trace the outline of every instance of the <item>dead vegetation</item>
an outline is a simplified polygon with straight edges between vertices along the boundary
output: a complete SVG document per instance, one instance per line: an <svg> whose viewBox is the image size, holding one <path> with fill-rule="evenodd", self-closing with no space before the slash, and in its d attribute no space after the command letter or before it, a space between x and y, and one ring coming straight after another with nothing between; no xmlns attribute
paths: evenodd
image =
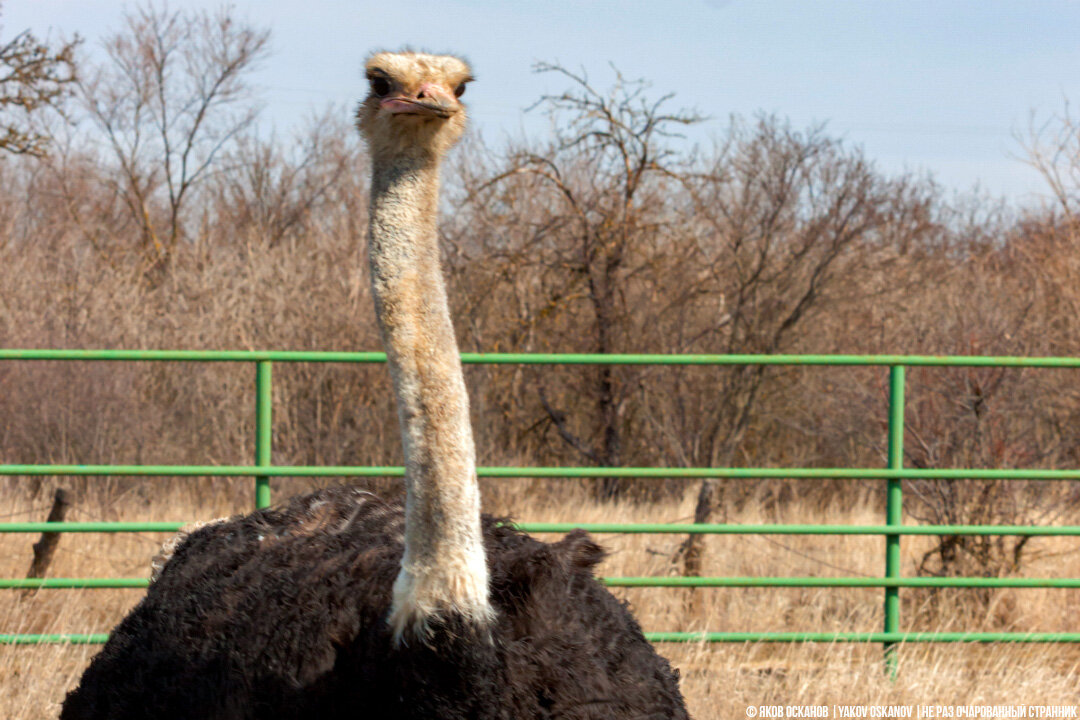
<svg viewBox="0 0 1080 720"><path fill-rule="evenodd" d="M684 693L694 718L744 717L747 704L1074 704L1079 655L1072 646L1018 646L908 645L901 649L898 681L890 682L883 672L881 646L866 644L663 645L661 651L680 668ZM865 631L882 627L882 592L878 589L782 588L733 588L700 590L693 604L685 590L620 589L645 629ZM727 536L706 539L702 572L709 575L774 575L869 576L881 573L885 548L880 538ZM978 611L961 590L939 599L930 613L931 600L915 592L902 592L904 627L920 630L1011 630L1074 631L1078 600L1072 590L999 590L986 608ZM493 512L511 512L522 521L645 522L686 520L693 514L695 490L645 504L631 500L599 502L587 488L571 484L520 480L499 480L485 485L485 505ZM55 717L65 692L72 687L94 651L93 646L6 647L0 654L0 715L17 720ZM0 621L5 632L79 632L108 630L141 596L138 590L44 590L25 596L9 591L0 597ZM64 535L52 571L57 576L148 576L151 558L165 534ZM131 493L105 508L93 505L73 508L74 518L157 519L165 517L215 517L247 508L230 502L230 494L250 496L250 481L238 479L232 493L205 494L193 486L142 499ZM604 575L662 575L674 573L670 559L682 540L677 536L605 535L599 538L611 553L598 571ZM868 524L881 522L878 506L847 507L841 501L822 508L795 502L770 510L758 495L742 511L725 507L731 521L748 523L805 521ZM1072 540L1044 540L1045 555L1024 569L1031 576L1078 576L1080 569ZM21 576L31 553L25 536L0 536L0 576ZM911 571L932 541L914 537L904 545L904 571ZM3 507L26 511L23 492L9 488L1 497Z"/></svg>

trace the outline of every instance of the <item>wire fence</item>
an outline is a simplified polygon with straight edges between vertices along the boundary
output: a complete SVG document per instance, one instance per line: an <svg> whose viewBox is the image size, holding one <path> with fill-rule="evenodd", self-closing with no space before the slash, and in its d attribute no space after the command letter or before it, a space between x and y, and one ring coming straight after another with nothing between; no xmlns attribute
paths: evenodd
<svg viewBox="0 0 1080 720"><path fill-rule="evenodd" d="M900 629L900 588L1080 588L1080 578L956 577L902 577L900 559L901 537L919 535L1080 536L1080 526L954 525L903 525L903 479L1080 481L1080 470L934 468L904 469L905 367L962 367L1080 368L1080 358L1032 357L868 355L650 355L462 353L465 364L878 366L889 370L888 460L885 468L575 467L479 467L480 477L569 478L800 478L877 479L887 483L884 525L544 523L518 523L517 527L531 533L558 533L580 528L596 534L839 535L884 536L886 545L882 577L609 577L602 580L611 587L717 588L774 587L882 588L885 622L881 632L704 632L652 631L645 634L652 642L841 642L882 643L888 668L895 669L895 645L910 642L990 642L1035 643L1080 642L1080 632L905 632ZM0 475L155 476L253 476L255 508L271 505L270 479L274 477L391 477L405 474L401 466L284 466L272 464L272 369L274 363L384 363L387 357L381 352L0 349L0 361L35 360L206 362L250 363L255 366L255 451L252 465L128 465L0 464ZM0 522L0 533L93 533L174 532L185 522ZM148 578L0 578L0 589L145 588ZM0 644L18 645L48 643L96 644L107 641L106 633L78 634L0 634Z"/></svg>

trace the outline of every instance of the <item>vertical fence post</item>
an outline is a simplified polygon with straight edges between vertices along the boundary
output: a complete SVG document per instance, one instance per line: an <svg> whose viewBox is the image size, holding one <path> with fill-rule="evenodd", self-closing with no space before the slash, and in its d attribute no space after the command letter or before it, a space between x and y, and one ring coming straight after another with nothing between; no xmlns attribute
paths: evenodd
<svg viewBox="0 0 1080 720"><path fill-rule="evenodd" d="M263 360L256 363L256 417L255 462L257 466L267 467L271 465L272 417L272 361ZM255 477L255 509L267 508L271 503L269 476L260 475Z"/></svg>
<svg viewBox="0 0 1080 720"><path fill-rule="evenodd" d="M890 366L889 410L888 421L888 469L893 470L903 469L903 455L905 404L905 366ZM886 525L899 527L902 523L902 487L900 478L888 478L887 490ZM888 633L899 632L900 599L898 587L886 587L884 602L884 631ZM901 577L900 534L887 534L886 539L886 554L885 577L889 579ZM890 677L895 677L897 666L895 643L885 642L884 647L886 671Z"/></svg>

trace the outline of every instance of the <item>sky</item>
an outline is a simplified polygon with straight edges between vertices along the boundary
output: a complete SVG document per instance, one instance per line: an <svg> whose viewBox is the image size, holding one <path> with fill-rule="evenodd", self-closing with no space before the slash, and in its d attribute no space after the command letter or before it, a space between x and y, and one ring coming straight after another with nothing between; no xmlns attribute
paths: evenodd
<svg viewBox="0 0 1080 720"><path fill-rule="evenodd" d="M963 193L975 188L1029 207L1043 202L1047 194L1037 172L1023 161L1024 150L1017 135L1063 111L1067 98L1080 105L1080 0L673 0L655 1L381 0L238 0L231 3L240 18L271 29L271 55L252 77L266 103L261 123L282 132L330 106L348 110L366 90L361 71L363 59L372 49L413 48L462 54L473 64L477 79L466 95L474 127L490 142L546 132L546 119L524 111L543 93L564 90L566 81L531 70L541 60L585 71L596 86L608 86L616 66L625 77L649 80L654 94L675 93L673 106L695 110L709 118L690 133L689 141L706 143L721 135L732 114L752 116L761 111L788 118L796 128L824 122L828 133L860 147L886 173L929 173L945 186ZM28 27L39 35L81 34L93 52L107 33L120 27L127 3L109 0L3 0L0 40ZM220 1L173 0L169 7L219 7Z"/></svg>

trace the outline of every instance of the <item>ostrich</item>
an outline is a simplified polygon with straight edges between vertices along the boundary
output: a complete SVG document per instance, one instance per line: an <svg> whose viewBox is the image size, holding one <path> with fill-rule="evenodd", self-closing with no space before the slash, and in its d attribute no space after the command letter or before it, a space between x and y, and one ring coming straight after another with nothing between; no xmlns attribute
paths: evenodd
<svg viewBox="0 0 1080 720"><path fill-rule="evenodd" d="M246 718L579 719L687 719L676 671L648 644L632 614L592 576L604 552L580 530L550 544L535 540L496 518L482 516L465 386L439 263L436 229L440 160L465 128L465 111L459 99L471 77L469 65L454 56L379 52L366 62L370 92L358 110L358 125L369 146L372 165L369 247L373 296L396 396L406 467L404 506L349 487L321 490L274 508L200 527L178 542L142 601L121 622L64 703L61 720L148 718L158 720Z"/></svg>

